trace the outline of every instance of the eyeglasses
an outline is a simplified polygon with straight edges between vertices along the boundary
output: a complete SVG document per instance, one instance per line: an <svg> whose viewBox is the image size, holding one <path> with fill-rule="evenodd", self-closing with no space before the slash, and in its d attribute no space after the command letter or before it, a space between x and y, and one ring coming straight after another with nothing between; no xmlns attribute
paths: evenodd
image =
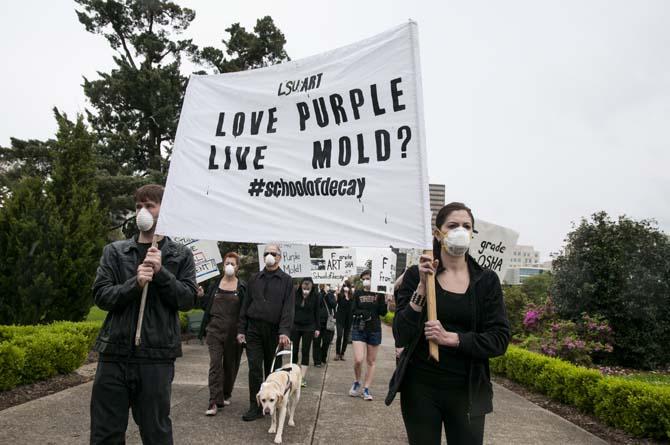
<svg viewBox="0 0 670 445"><path fill-rule="evenodd" d="M280 256L280 253L270 252L265 252L263 256L271 255L276 258Z"/></svg>

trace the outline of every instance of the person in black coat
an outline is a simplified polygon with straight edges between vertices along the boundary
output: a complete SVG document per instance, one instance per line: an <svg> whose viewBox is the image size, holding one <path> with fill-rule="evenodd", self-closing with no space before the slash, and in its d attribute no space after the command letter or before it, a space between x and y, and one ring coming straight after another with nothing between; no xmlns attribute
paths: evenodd
<svg viewBox="0 0 670 445"><path fill-rule="evenodd" d="M337 297L336 320L337 339L336 340L336 355L333 361L344 361L344 354L347 347L349 334L351 330L352 320L353 287L349 281L345 280Z"/></svg>
<svg viewBox="0 0 670 445"><path fill-rule="evenodd" d="M489 358L504 354L510 340L510 328L506 313L500 282L495 272L482 269L467 252L474 228L474 218L470 209L461 203L450 203L439 211L436 218L437 228L434 233L433 257L422 255L419 266L413 266L406 271L397 295L397 305L393 328L397 346L404 348L390 383L386 404L390 404L397 392L401 392L401 410L410 444L439 444L443 427L449 444L483 444L485 414L492 412L492 388L490 380ZM426 284L428 280L435 280L437 320L427 322L426 305ZM429 340L439 346L439 362L429 357Z"/></svg>
<svg viewBox="0 0 670 445"><path fill-rule="evenodd" d="M312 278L303 278L300 285L295 292L295 302L294 321L293 328L291 332L291 340L293 344L293 363L298 363L298 354L301 353L301 358L300 362L302 374L302 386L306 386L306 377L309 365L309 357L311 345L314 338L318 338L320 334L319 319L319 313L320 299L317 287L313 283ZM300 347L302 340L302 349Z"/></svg>
<svg viewBox="0 0 670 445"><path fill-rule="evenodd" d="M209 375L209 403L205 414L209 416L216 415L218 410L231 403L232 392L240 364L243 347L237 340L239 314L246 295L246 283L237 277L239 266L239 256L233 252L228 252L223 259L223 275L218 279L212 280L201 302L201 307L205 310L198 338L206 337L210 358Z"/></svg>
<svg viewBox="0 0 670 445"><path fill-rule="evenodd" d="M328 326L328 318L335 315L336 303L335 293L329 286L325 286L324 290L319 292L320 297L319 314L319 337L315 338L313 344L313 358L316 368L320 367L327 362L328 350L333 338L335 331L335 325L329 331Z"/></svg>

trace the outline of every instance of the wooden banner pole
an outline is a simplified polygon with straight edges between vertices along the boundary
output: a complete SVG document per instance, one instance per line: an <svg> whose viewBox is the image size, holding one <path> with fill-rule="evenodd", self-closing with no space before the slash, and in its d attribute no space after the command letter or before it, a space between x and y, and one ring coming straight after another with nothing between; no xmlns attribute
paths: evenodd
<svg viewBox="0 0 670 445"><path fill-rule="evenodd" d="M135 338L135 346L139 346L141 342L141 331L142 327L145 308L149 283L146 283L143 288L138 317ZM158 235L154 235L153 238L151 247L157 247L158 241Z"/></svg>
<svg viewBox="0 0 670 445"><path fill-rule="evenodd" d="M427 315L429 321L437 320L436 302L435 281L435 274L428 277L426 284ZM429 354L434 360L439 362L439 349L437 344L433 341L429 341ZM432 250L426 250L423 254L428 255L432 258L433 254Z"/></svg>

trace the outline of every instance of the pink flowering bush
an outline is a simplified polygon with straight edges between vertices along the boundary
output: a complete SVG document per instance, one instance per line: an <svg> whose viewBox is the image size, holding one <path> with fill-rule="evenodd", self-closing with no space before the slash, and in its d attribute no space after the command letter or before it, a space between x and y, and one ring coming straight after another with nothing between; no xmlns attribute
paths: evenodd
<svg viewBox="0 0 670 445"><path fill-rule="evenodd" d="M557 357L579 365L591 366L594 361L600 362L613 350L613 336L609 323L601 317L593 316L583 313L578 321L562 320L557 315L550 298L544 306L528 305L523 322L525 332L537 340L526 343L530 349L544 354L551 357Z"/></svg>

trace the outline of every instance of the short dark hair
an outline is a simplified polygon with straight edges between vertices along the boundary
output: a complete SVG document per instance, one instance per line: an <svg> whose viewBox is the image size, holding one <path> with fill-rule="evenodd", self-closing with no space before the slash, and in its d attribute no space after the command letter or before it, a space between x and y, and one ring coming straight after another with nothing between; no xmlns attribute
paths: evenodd
<svg viewBox="0 0 670 445"><path fill-rule="evenodd" d="M362 272L361 273L359 277L362 279L362 277L365 275L369 275L367 276L371 277L371 270L365 270Z"/></svg>
<svg viewBox="0 0 670 445"><path fill-rule="evenodd" d="M147 184L137 189L134 194L134 198L136 203L140 202L151 201L157 203L161 203L164 191L164 186L157 184Z"/></svg>

